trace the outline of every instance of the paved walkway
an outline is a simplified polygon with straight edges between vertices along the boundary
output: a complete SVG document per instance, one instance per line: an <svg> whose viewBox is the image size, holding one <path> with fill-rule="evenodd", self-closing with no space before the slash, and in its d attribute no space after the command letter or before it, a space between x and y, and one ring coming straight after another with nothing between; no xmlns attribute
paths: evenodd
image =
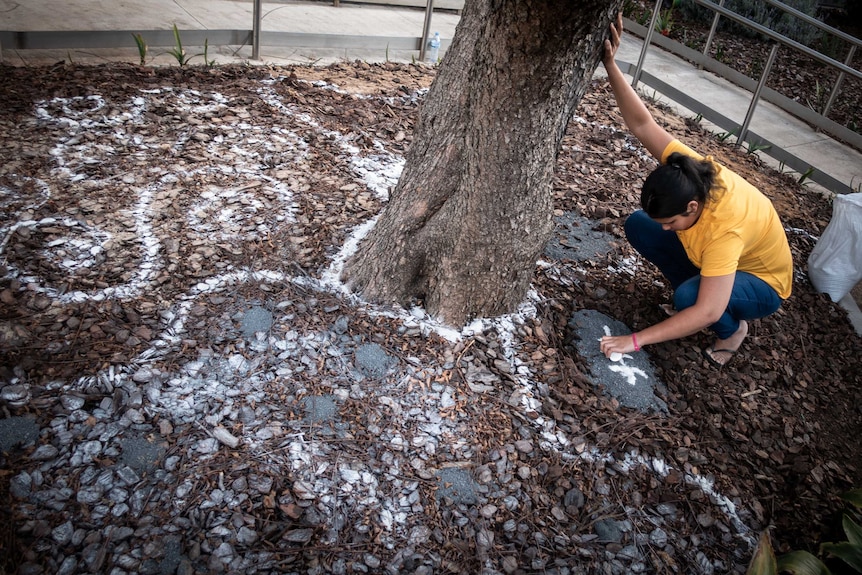
<svg viewBox="0 0 862 575"><path fill-rule="evenodd" d="M34 0L25 3L12 0L0 0L0 32L138 31L169 30L175 25L181 30L227 30L252 29L254 3L250 0ZM262 4L262 31L358 36L381 36L395 38L419 38L423 34L425 11L420 8L399 8L383 5L289 1ZM804 160L852 189L862 189L862 153L830 138L771 104L761 101L751 122L750 130ZM724 116L742 123L751 99L750 93L653 46L645 60L644 71L675 87L684 86L686 92ZM411 61L418 59L419 51L358 48L283 48L261 45L260 62L278 65L319 63L358 59L371 62L392 61ZM132 43L128 49L2 50L3 62L15 65L36 65L71 59L76 62L138 61L137 50ZM435 11L429 28L442 34L444 51L455 31L460 16L453 11ZM209 57L220 63L249 61L253 52L250 46L210 46ZM634 65L638 60L642 44L639 38L626 34L618 58ZM152 48L149 61L154 64L177 64L166 48ZM695 114L677 104L678 111L686 117ZM862 332L862 314L855 317L857 331ZM658 94L667 104L675 105L668 97ZM198 52L189 46L189 54Z"/></svg>

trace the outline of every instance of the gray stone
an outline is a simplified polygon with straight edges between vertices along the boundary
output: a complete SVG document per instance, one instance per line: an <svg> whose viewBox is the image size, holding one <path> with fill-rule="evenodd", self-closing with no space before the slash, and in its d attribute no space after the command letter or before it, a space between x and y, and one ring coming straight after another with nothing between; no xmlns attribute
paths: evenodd
<svg viewBox="0 0 862 575"><path fill-rule="evenodd" d="M642 559L642 555L638 549L635 545L627 545L621 549L617 555L619 557L633 561Z"/></svg>
<svg viewBox="0 0 862 575"><path fill-rule="evenodd" d="M56 458L60 451L52 445L46 444L38 447L31 455L31 459L39 461L45 461L50 460Z"/></svg>
<svg viewBox="0 0 862 575"><path fill-rule="evenodd" d="M8 451L17 446L26 446L32 444L38 439L39 433L39 428L34 418L18 416L0 419L0 451Z"/></svg>
<svg viewBox="0 0 862 575"><path fill-rule="evenodd" d="M334 397L329 395L321 396L308 396L303 399L305 410L305 418L308 423L319 423L333 420L337 414L338 409Z"/></svg>
<svg viewBox="0 0 862 575"><path fill-rule="evenodd" d="M608 519L595 522L594 529L596 534L601 542L606 542L621 543L623 534L618 522L614 520Z"/></svg>
<svg viewBox="0 0 862 575"><path fill-rule="evenodd" d="M85 402L85 398L77 395L65 394L60 399L62 404L64 408L68 410L73 411L80 409L84 406Z"/></svg>
<svg viewBox="0 0 862 575"><path fill-rule="evenodd" d="M389 355L379 344L365 344L357 348L355 352L355 363L360 372L368 377L379 378L385 376L388 371L397 364L397 359Z"/></svg>
<svg viewBox="0 0 862 575"><path fill-rule="evenodd" d="M17 384L4 387L0 391L0 400L1 400L12 405L19 406L26 404L30 397L29 386Z"/></svg>
<svg viewBox="0 0 862 575"><path fill-rule="evenodd" d="M257 532L253 530L246 526L241 526L237 533L237 542L242 545L250 545L254 544L258 540L258 536Z"/></svg>
<svg viewBox="0 0 862 575"><path fill-rule="evenodd" d="M285 533L284 540L294 543L308 543L311 539L313 535L313 529L296 529L295 530L291 530Z"/></svg>
<svg viewBox="0 0 862 575"><path fill-rule="evenodd" d="M349 321L347 316L340 316L336 321L333 327L333 331L335 331L335 333L342 334L346 333L349 325Z"/></svg>
<svg viewBox="0 0 862 575"><path fill-rule="evenodd" d="M582 508L585 502L585 497L581 490L577 488L572 488L565 494L564 501L564 505L567 507L574 507L578 509Z"/></svg>
<svg viewBox="0 0 862 575"><path fill-rule="evenodd" d="M164 456L165 450L164 445L149 441L145 438L132 436L121 441L122 452L120 461L139 474L152 470L160 459Z"/></svg>
<svg viewBox="0 0 862 575"><path fill-rule="evenodd" d="M76 500L80 503L87 505L92 505L101 501L103 493L103 489L98 486L94 486L90 487L85 487L79 490L77 494Z"/></svg>
<svg viewBox="0 0 862 575"><path fill-rule="evenodd" d="M256 333L261 332L268 332L272 326L273 322L273 317L271 312L264 308L258 306L250 309L245 313L242 319L241 331L246 338L254 338Z"/></svg>
<svg viewBox="0 0 862 575"><path fill-rule="evenodd" d="M438 501L444 498L448 498L457 504L465 504L470 505L476 503L477 499L476 494L476 486L470 474L467 470L460 468L452 467L442 469L437 473L438 485L435 495Z"/></svg>
<svg viewBox="0 0 862 575"><path fill-rule="evenodd" d="M667 544L668 540L668 535L662 528L657 528L650 533L649 538L650 542L657 547L662 548Z"/></svg>
<svg viewBox="0 0 862 575"><path fill-rule="evenodd" d="M32 478L30 474L25 471L23 471L12 478L9 487L11 495L15 498L20 499L25 499L30 495L32 487Z"/></svg>
<svg viewBox="0 0 862 575"><path fill-rule="evenodd" d="M182 558L182 547L180 541L175 537L167 537L164 542L164 554L159 564L158 569L159 575L171 575L176 572Z"/></svg>
<svg viewBox="0 0 862 575"><path fill-rule="evenodd" d="M610 252L613 247L611 243L615 238L609 233L593 229L598 225L597 221L582 216L575 212L565 212L560 216L555 218L555 228L554 235L548 243L545 249L544 255L554 260L567 260L584 261Z"/></svg>
<svg viewBox="0 0 862 575"><path fill-rule="evenodd" d="M622 323L594 310L581 310L574 313L568 324L574 333L574 344L579 354L587 360L590 367L591 379L595 386L602 386L606 393L617 399L623 406L646 412L656 412L667 413L668 409L666 403L656 395L656 391L665 392L664 384L659 381L649 360L649 354L644 351L624 355L620 361L614 362L607 358L600 350L599 341L605 335L626 335L631 333L630 329Z"/></svg>
<svg viewBox="0 0 862 575"><path fill-rule="evenodd" d="M75 573L77 569L78 565L77 559L74 557L66 557L61 564L57 572L57 575L71 575Z"/></svg>
<svg viewBox="0 0 862 575"><path fill-rule="evenodd" d="M51 535L53 540L60 545L65 546L70 542L74 531L74 527L70 521L66 521L53 529Z"/></svg>

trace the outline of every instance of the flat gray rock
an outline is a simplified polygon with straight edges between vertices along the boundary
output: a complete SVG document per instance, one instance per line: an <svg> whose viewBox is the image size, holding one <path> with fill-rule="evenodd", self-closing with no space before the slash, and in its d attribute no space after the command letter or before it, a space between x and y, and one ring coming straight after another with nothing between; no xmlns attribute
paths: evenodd
<svg viewBox="0 0 862 575"><path fill-rule="evenodd" d="M120 440L122 450L120 461L134 470L139 473L144 473L155 469L158 463L165 454L166 448L163 442L153 442L143 437L135 436L125 438Z"/></svg>
<svg viewBox="0 0 862 575"><path fill-rule="evenodd" d="M303 399L305 410L305 417L307 422L312 423L320 423L332 421L338 413L338 409L334 396L328 395L315 395L308 396Z"/></svg>
<svg viewBox="0 0 862 575"><path fill-rule="evenodd" d="M253 338L257 332L268 332L273 324L273 314L264 308L258 306L250 309L243 316L241 329L243 334L246 338Z"/></svg>
<svg viewBox="0 0 862 575"><path fill-rule="evenodd" d="M614 248L611 243L615 238L611 234L592 229L598 225L597 221L580 215L574 212L565 212L560 216L554 218L555 224L554 235L548 243L544 253L546 257L557 260L569 260L582 261L606 254Z"/></svg>
<svg viewBox="0 0 862 575"><path fill-rule="evenodd" d="M477 500L475 485L470 473L462 468L452 467L442 469L437 473L438 487L435 494L438 501L445 497L450 499L456 504L473 505Z"/></svg>
<svg viewBox="0 0 862 575"><path fill-rule="evenodd" d="M355 350L355 364L357 368L363 375L373 378L380 378L386 375L389 370L396 365L398 360L394 357L388 354L380 345L373 343L362 345Z"/></svg>
<svg viewBox="0 0 862 575"><path fill-rule="evenodd" d="M595 310L581 310L573 314L569 324L574 333L574 344L579 354L587 360L590 368L591 379L594 385L603 387L606 393L617 399L623 406L646 412L652 411L664 413L668 411L666 403L656 395L656 389L664 393L664 386L657 378L647 352L642 351L624 355L620 361L613 362L600 351L599 339L606 335L625 335L633 333L626 325Z"/></svg>
<svg viewBox="0 0 862 575"><path fill-rule="evenodd" d="M34 418L28 417L19 417L15 416L4 419L0 419L0 451L9 452L13 447L20 446L25 447L32 444L38 439L39 433L39 428Z"/></svg>

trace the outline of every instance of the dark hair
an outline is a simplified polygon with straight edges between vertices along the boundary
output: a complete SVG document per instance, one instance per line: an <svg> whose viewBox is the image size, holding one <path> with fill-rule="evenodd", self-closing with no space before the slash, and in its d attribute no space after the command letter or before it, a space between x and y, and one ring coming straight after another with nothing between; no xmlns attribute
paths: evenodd
<svg viewBox="0 0 862 575"><path fill-rule="evenodd" d="M700 161L675 151L668 157L667 162L654 170L646 179L643 185L641 195L641 207L653 219L668 218L685 213L689 202L694 200L704 204L710 197L716 173L714 165L708 161Z"/></svg>

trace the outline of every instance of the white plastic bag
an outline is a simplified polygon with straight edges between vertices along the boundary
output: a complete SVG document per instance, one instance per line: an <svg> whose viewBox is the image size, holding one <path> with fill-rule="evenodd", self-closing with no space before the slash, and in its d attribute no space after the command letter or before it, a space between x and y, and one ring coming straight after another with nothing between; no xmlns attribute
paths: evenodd
<svg viewBox="0 0 862 575"><path fill-rule="evenodd" d="M819 292L828 294L833 302L839 302L862 278L862 193L838 195L834 198L832 218L808 258L808 272L811 283Z"/></svg>

